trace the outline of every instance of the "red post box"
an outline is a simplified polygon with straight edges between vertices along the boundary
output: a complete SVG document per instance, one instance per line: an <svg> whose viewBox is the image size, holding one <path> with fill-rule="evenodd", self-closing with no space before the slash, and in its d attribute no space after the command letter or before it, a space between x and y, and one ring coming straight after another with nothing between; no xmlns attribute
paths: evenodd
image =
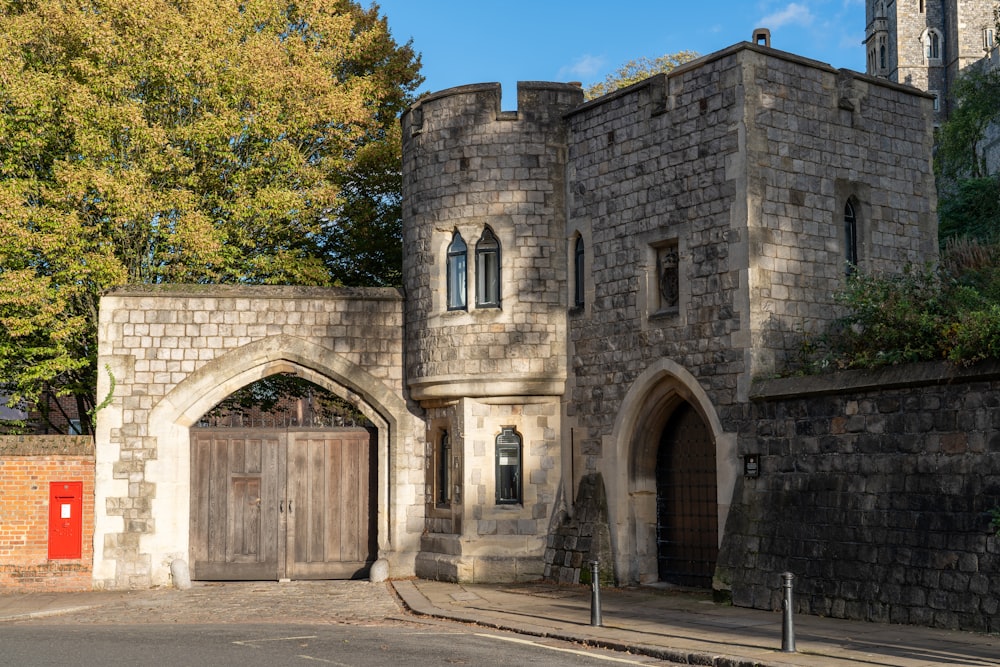
<svg viewBox="0 0 1000 667"><path fill-rule="evenodd" d="M48 559L79 559L82 555L82 536L83 484L80 480L69 482L50 482L49 507L49 524Z"/></svg>

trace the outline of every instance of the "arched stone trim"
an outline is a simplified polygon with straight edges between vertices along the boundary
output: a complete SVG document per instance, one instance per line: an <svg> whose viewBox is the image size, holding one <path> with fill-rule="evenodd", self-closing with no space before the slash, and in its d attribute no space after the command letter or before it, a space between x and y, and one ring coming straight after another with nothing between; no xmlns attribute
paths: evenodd
<svg viewBox="0 0 1000 667"><path fill-rule="evenodd" d="M650 583L657 580L655 532L656 458L661 433L672 413L683 401L690 403L706 423L716 444L717 477L720 544L732 498L738 467L736 451L736 434L725 432L710 398L693 375L677 363L667 359L661 359L648 367L631 385L620 407L612 433L607 439L605 450L612 455L605 460L609 514L616 575L620 583Z"/></svg>
<svg viewBox="0 0 1000 667"><path fill-rule="evenodd" d="M139 540L139 553L150 559L152 585L169 585L169 564L175 558L189 559L190 495L190 429L206 411L237 389L262 378L281 372L293 372L353 403L378 427L378 460L377 520L379 557L384 558L394 551L416 551L418 544L404 545L405 520L391 519L403 510L390 505L399 499L389 492L394 485L392 456L403 451L402 442L410 417L404 400L362 368L327 348L293 336L282 334L258 340L232 350L207 363L177 384L161 398L149 412L148 431L155 456L146 462L143 483L156 490L151 499L151 516L155 517L154 530L144 533ZM121 565L103 561L101 554L95 552L95 575L119 570ZM106 493L97 502L106 502L110 494Z"/></svg>
<svg viewBox="0 0 1000 667"><path fill-rule="evenodd" d="M382 416L393 420L392 415L406 412L403 400L362 368L350 362L330 349L297 337L282 334L261 339L232 350L208 363L192 373L163 397L150 412L150 424L156 423L160 414L172 415L167 418L189 428L207 411L234 391L266 376L281 372L303 371L316 377L304 377L350 401L351 397L345 394L344 389L354 392L369 406L379 406L387 413ZM359 407L370 418L374 415L366 412L363 403ZM331 384L323 378L331 380L336 384Z"/></svg>

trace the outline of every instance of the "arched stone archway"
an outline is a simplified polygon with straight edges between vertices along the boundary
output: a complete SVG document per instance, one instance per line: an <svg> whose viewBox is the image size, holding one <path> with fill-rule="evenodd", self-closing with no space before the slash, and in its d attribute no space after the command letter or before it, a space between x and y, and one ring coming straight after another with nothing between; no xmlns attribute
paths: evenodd
<svg viewBox="0 0 1000 667"><path fill-rule="evenodd" d="M632 384L619 410L614 429L605 445L616 454L604 474L606 480L612 541L617 579L623 583L652 583L659 580L657 562L656 463L662 435L670 418L681 405L689 404L704 422L715 444L717 483L718 528L720 542L728 513L738 469L735 434L724 431L714 407L705 391L689 372L671 360L663 359L651 365Z"/></svg>
<svg viewBox="0 0 1000 667"><path fill-rule="evenodd" d="M411 574L420 533L408 534L406 520L410 506L422 507L415 485L407 484L413 459L407 455L419 431L403 398L401 383L401 301L394 290L305 290L299 288L214 288L228 297L183 293L117 293L102 300L101 366L107 369L98 390L112 400L98 415L94 582L97 587L128 588L169 584L169 565L175 558L187 559L191 496L190 429L204 413L236 389L275 373L294 373L356 405L377 426L377 525L379 558L388 558L391 571Z"/></svg>

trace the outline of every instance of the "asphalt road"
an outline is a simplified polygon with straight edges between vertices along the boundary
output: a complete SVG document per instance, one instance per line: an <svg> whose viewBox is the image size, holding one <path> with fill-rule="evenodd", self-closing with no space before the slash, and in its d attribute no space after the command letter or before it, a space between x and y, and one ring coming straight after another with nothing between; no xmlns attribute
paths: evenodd
<svg viewBox="0 0 1000 667"><path fill-rule="evenodd" d="M654 659L588 648L563 642L495 632L469 626L439 623L386 623L365 626L347 625L216 624L208 625L65 625L52 623L0 625L0 665L23 667L131 667L147 665L159 667L189 667L202 665L248 667L347 665L354 667L372 667L398 664L412 665L559 666L667 665Z"/></svg>

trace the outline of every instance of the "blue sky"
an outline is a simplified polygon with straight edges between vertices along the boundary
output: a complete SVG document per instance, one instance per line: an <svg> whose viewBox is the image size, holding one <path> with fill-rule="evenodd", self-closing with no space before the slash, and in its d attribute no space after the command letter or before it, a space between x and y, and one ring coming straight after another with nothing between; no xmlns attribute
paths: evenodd
<svg viewBox="0 0 1000 667"><path fill-rule="evenodd" d="M793 2L774 0L619 0L615 2L592 0L382 0L377 3L387 17L393 37L401 43L412 39L415 49L422 54L423 74L427 78L420 91L436 91L464 84L499 81L503 85L504 109L514 109L517 80L578 81L588 84L601 80L628 60L691 49L703 55L751 38L754 27L770 28L773 47L841 67L863 71L865 63L864 47L865 11L864 0L800 0ZM367 7L371 0L360 0Z"/></svg>

